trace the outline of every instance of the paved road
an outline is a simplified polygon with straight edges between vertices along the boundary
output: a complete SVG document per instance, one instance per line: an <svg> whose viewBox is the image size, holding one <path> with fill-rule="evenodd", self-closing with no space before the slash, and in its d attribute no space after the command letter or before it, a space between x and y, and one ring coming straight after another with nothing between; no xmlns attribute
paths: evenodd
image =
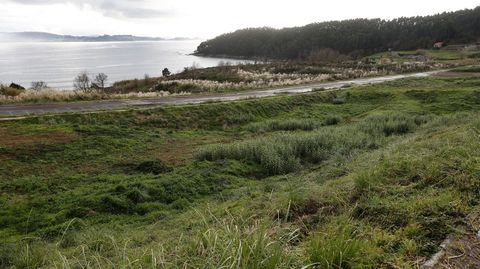
<svg viewBox="0 0 480 269"><path fill-rule="evenodd" d="M236 93L223 94L203 96L188 96L166 97L120 100L99 101L85 102L57 103L35 104L22 104L0 105L0 116L24 116L36 114L73 112L89 111L110 110L133 108L138 107L151 107L163 105L177 105L202 103L212 101L228 101L239 100L249 98L256 98L274 96L278 94L297 94L310 92L314 89L322 88L326 90L332 90L341 88L350 85L357 85L374 84L406 78L417 77L427 77L442 71L427 72L399 75L378 77L321 83L309 85L263 90L248 91Z"/></svg>

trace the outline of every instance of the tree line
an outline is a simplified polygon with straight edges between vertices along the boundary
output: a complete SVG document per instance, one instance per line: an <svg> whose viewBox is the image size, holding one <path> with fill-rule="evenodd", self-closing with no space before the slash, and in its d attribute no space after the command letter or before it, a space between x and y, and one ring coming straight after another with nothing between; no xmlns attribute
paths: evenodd
<svg viewBox="0 0 480 269"><path fill-rule="evenodd" d="M431 16L404 17L391 20L375 19L358 19L315 23L300 27L278 29L268 28L249 28L222 35L202 43L197 47L196 55L204 55L217 56L221 55L239 57L281 59L306 59L318 50L327 49L332 49L346 55L354 57L362 56L390 49L399 50L411 50L423 48L431 48L435 42L456 43L467 43L480 40L480 6L474 9L467 9L454 12L447 12Z"/></svg>

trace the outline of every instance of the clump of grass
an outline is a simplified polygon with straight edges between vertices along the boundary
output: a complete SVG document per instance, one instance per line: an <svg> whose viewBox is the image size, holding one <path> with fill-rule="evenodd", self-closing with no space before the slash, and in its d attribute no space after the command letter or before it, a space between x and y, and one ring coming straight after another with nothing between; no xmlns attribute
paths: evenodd
<svg viewBox="0 0 480 269"><path fill-rule="evenodd" d="M135 170L140 172L145 173L159 174L172 171L172 168L168 166L160 160L156 160L152 161L146 161L142 162L135 167Z"/></svg>
<svg viewBox="0 0 480 269"><path fill-rule="evenodd" d="M358 237L358 232L355 227L348 225L354 220L340 220L329 224L322 233L314 235L308 243L306 249L306 253L310 261L315 268L335 269L338 268L365 268L372 265L372 262L366 253L366 245L364 241Z"/></svg>
<svg viewBox="0 0 480 269"><path fill-rule="evenodd" d="M330 116L326 118L324 124L328 126L335 125L339 124L341 121L342 120L341 117L337 116Z"/></svg>
<svg viewBox="0 0 480 269"><path fill-rule="evenodd" d="M359 133L355 135L349 130L345 129L329 130L321 130L312 133L304 134L284 134L253 140L249 140L228 145L216 145L203 148L196 152L195 157L198 160L206 160L211 161L223 159L230 159L252 161L259 164L266 170L268 174L283 174L295 171L301 167L301 163L316 163L329 158L331 154L345 154L356 149L371 147L375 142L370 139L365 133Z"/></svg>
<svg viewBox="0 0 480 269"><path fill-rule="evenodd" d="M345 98L335 97L337 98L333 98L332 100L332 104L337 105L341 105L346 103L347 102Z"/></svg>
<svg viewBox="0 0 480 269"><path fill-rule="evenodd" d="M231 159L249 161L260 164L270 175L277 174L284 174L295 171L300 168L302 163L316 163L328 159L333 155L347 155L356 150L374 148L381 142L383 137L395 134L404 134L413 130L427 119L400 114L385 115L369 117L355 127L339 127L335 129L322 129L306 134L284 134L252 140L234 143L229 145L215 145L206 147L196 152L195 157L198 160L214 161L224 159Z"/></svg>
<svg viewBox="0 0 480 269"><path fill-rule="evenodd" d="M202 267L221 268L231 268L258 269L262 268L269 269L275 269L289 263L286 259L285 248L286 242L278 239L271 238L266 229L263 228L257 224L241 228L233 223L223 223L221 228L211 228L201 234L192 249L186 252L191 253L190 264L194 267L201 265Z"/></svg>
<svg viewBox="0 0 480 269"><path fill-rule="evenodd" d="M290 119L286 120L272 120L264 122L254 123L248 125L244 128L250 132L259 133L277 131L294 131L296 130L311 131L317 128L320 125L316 121L308 119Z"/></svg>
<svg viewBox="0 0 480 269"><path fill-rule="evenodd" d="M359 130L372 134L382 134L386 136L396 135L400 135L412 132L419 126L427 122L429 117L423 116L410 116L406 114L384 114L382 115L376 115L367 117L359 126Z"/></svg>

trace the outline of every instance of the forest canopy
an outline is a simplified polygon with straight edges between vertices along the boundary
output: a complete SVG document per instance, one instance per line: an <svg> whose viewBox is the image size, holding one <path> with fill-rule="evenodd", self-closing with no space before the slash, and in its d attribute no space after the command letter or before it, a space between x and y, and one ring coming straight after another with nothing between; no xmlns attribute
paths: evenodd
<svg viewBox="0 0 480 269"><path fill-rule="evenodd" d="M196 53L198 55L220 56L218 55L252 58L288 59L306 59L316 51L324 49L331 49L353 57L362 56L391 49L398 50L411 50L425 48L431 48L435 42L456 43L467 43L480 40L480 6L474 9L469 9L453 12L447 12L431 16L404 17L391 20L375 19L358 19L315 23L300 27L278 29L268 28L248 28L225 34L199 44Z"/></svg>

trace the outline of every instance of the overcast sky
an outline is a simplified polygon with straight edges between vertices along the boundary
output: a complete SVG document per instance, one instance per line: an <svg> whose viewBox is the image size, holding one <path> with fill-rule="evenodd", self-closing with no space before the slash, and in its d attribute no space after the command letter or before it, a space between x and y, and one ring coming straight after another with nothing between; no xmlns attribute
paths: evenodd
<svg viewBox="0 0 480 269"><path fill-rule="evenodd" d="M381 18L390 19L403 16L431 15L445 11L452 11L467 8L473 8L480 4L479 0L457 0L453 1L437 0L408 0L398 1L376 0L245 0L238 1L224 0L35 0L0 0L0 32L27 31L43 31L61 34L84 35L111 34L128 34L164 37L193 37L210 38L222 33L229 32L240 28L266 26L278 28L284 27L299 26L314 22L355 18Z"/></svg>

